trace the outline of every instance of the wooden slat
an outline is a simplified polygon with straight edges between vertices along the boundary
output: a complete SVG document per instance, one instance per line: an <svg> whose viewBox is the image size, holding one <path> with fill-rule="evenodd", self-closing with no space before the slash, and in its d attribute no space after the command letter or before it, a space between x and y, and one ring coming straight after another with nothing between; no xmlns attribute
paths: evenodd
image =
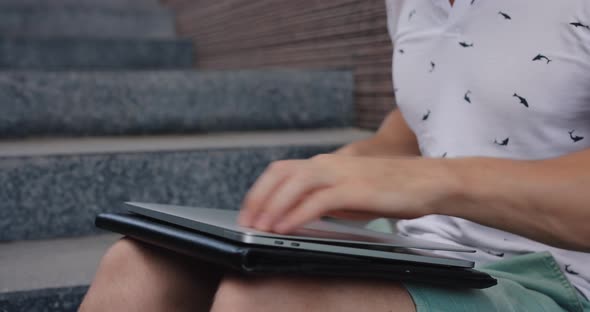
<svg viewBox="0 0 590 312"><path fill-rule="evenodd" d="M317 69L346 69L354 71L356 88L355 93L357 125L364 128L376 129L387 114L395 107L391 77L391 67L392 49L386 25L386 13L384 0L186 0L161 0L177 13L177 27L181 36L193 38L196 48L196 67L203 69L285 68Z"/></svg>

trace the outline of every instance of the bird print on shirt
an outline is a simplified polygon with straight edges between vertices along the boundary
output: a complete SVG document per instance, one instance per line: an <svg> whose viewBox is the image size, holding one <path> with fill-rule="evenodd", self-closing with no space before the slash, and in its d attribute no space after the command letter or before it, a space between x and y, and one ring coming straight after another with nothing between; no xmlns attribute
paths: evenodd
<svg viewBox="0 0 590 312"><path fill-rule="evenodd" d="M532 60L534 62L543 61L547 64L551 63L553 60L539 52ZM519 100L519 103L528 108L530 107L528 100L524 97L515 92L513 96ZM572 141L576 143L585 139L583 136L574 135L575 130L573 130L568 132ZM503 140L494 139L494 143L499 146L508 146L510 139L509 137ZM577 28L581 27L590 30L590 26L587 25L581 22L572 22L571 25ZM460 41L459 45L464 48L471 48L475 46L473 42ZM472 91L468 90L464 95L464 100L468 103L472 103L471 95ZM499 10L498 14L506 20L512 20L511 16L505 12ZM436 64L434 61L430 61L430 67L429 72L432 73L436 68ZM422 120L427 121L430 116L431 112L429 109L426 114L423 115ZM408 14L408 19L411 19L416 13L415 9ZM406 52L402 49L398 49L400 54L404 54ZM442 158L446 158L447 154L446 151L442 156ZM476 0L471 0L471 4L472 6Z"/></svg>
<svg viewBox="0 0 590 312"><path fill-rule="evenodd" d="M585 28L589 30L590 30L590 26L582 23L580 22L571 22L570 25L574 26L576 28L580 27Z"/></svg>
<svg viewBox="0 0 590 312"><path fill-rule="evenodd" d="M495 144L501 146L508 146L510 140L511 139L507 138L501 141L498 141L496 138L494 141Z"/></svg>
<svg viewBox="0 0 590 312"><path fill-rule="evenodd" d="M465 94L464 96L464 100L469 103L472 103L471 100L470 96L471 92L469 89Z"/></svg>
<svg viewBox="0 0 590 312"><path fill-rule="evenodd" d="M538 61L545 60L547 64L548 64L553 61L544 55L540 54L539 54L533 58L532 61Z"/></svg>
<svg viewBox="0 0 590 312"><path fill-rule="evenodd" d="M498 14L502 16L503 17L505 18L503 19L510 20L512 19L511 16L506 13L505 13L501 11Z"/></svg>
<svg viewBox="0 0 590 312"><path fill-rule="evenodd" d="M565 265L565 271L570 274L575 275L579 275L579 273L571 269L571 265Z"/></svg>
<svg viewBox="0 0 590 312"><path fill-rule="evenodd" d="M518 98L520 102L520 104L521 104L528 108L529 107L529 103L528 103L527 99L521 96L516 93L514 93L513 96L514 97Z"/></svg>
<svg viewBox="0 0 590 312"><path fill-rule="evenodd" d="M584 137L579 136L575 135L574 134L575 130L573 130L568 132L570 136L570 137L574 143L576 143L582 140L584 140Z"/></svg>
<svg viewBox="0 0 590 312"><path fill-rule="evenodd" d="M485 250L483 251L491 255L498 257L504 257L505 255L505 253L503 252L498 252L490 250Z"/></svg>
<svg viewBox="0 0 590 312"><path fill-rule="evenodd" d="M535 138L527 137L526 128L528 122L534 120L539 116L535 111L543 106L544 102L553 102L552 98L544 95L545 91L535 84L518 81L519 77L509 77L516 80L515 85L504 90L505 84L501 83L496 84L492 82L487 86L489 93L483 92L473 85L473 81L461 81L455 81L455 85L450 84L450 90L443 90L441 101L449 100L443 96L450 95L452 102L462 104L460 96L464 92L463 100L468 104L450 107L449 109L465 110L464 114L456 114L456 120L463 118L470 121L479 118L491 118L477 115L481 113L495 113L485 105L488 96L497 94L505 99L492 104L496 104L502 109L501 113L515 118L507 121L522 122L522 125L516 125L512 131L501 131L491 134L472 132L474 143L478 140L497 153L509 155L518 152L522 148L521 143L534 148ZM463 30L472 24L467 23L450 29L451 34L444 38L445 48L450 47L449 51L460 52L462 54L448 55L449 58L459 58L454 60L445 60L446 55L433 46L431 51L426 51L417 61L419 78L423 78L423 86L430 87L440 82L439 76L454 70L460 74L462 69L472 70L472 74L484 75L489 73L477 72L479 62L489 66L486 50L497 44L510 43L503 38L501 42L495 41L486 41L485 37L476 37L477 29L473 28L473 31L465 32L470 35L461 34ZM559 75L562 71L561 66L567 66L567 61L553 50L544 47L551 46L542 42L538 44L534 41L527 47L522 48L527 51L522 56L515 53L504 53L498 56L498 64L506 64L504 68L497 66L498 70L505 69L514 66L526 73L539 74L550 76ZM485 2L481 5L475 0L467 0L473 7L459 9L473 12L480 11L495 23L504 27L516 27L523 18L517 11L510 8L486 7ZM549 127L547 128L562 126L557 132L555 140L573 147L582 146L589 141L585 139L590 133L579 124L573 123L564 127L556 122L541 119L540 123L547 122L546 126L542 124L538 128ZM412 113L414 122L418 128L425 128L425 133L432 133L440 127L452 127L452 125L443 125L444 119L437 109L433 115L426 101L424 101L422 108L415 107ZM590 20L577 21L577 17L571 18L555 22L552 27L557 28L561 27L560 31L568 35L572 33L583 35L590 31ZM404 14L408 25L418 22L425 23L429 13L419 7ZM561 262L561 267L570 277L585 278L587 274L582 267L573 262L574 266ZM399 59L413 61L414 53L421 51L412 45L399 45L407 50L398 47ZM488 258L499 257L495 260L509 257L513 254L509 251L501 252L510 248L504 248L501 244L493 250L483 250L479 253L489 254ZM450 152L440 149L431 155L440 158L454 157L461 154L461 151L454 150ZM506 245L517 245L521 244L517 238L499 238ZM502 123L490 126L501 130ZM475 127L484 126L476 122L469 124ZM506 79L505 83L514 83L513 79ZM509 32L518 32L520 29L510 29ZM549 114L545 111L541 111L543 117ZM520 87L518 85L525 85L531 89ZM452 64L457 64L459 68L453 68ZM460 86L462 82L466 82L467 86ZM551 21L542 20L548 25ZM545 73L545 66L550 71ZM439 86L442 87L447 86L447 83ZM583 36L574 39L584 39ZM399 233L404 236L409 236L404 233ZM483 67L484 71L490 67ZM520 40L517 44L524 43ZM470 89L477 90L473 93ZM510 96L510 91L515 92ZM493 68L497 64L491 64ZM431 143L426 141L427 146ZM559 118L561 115L553 116ZM454 119L448 122L453 123ZM492 69L490 74L494 74ZM536 79L541 77L531 77ZM397 93L397 88L393 91ZM567 140L569 134L570 141ZM475 42L479 43L476 47ZM469 57L463 60L465 56Z"/></svg>

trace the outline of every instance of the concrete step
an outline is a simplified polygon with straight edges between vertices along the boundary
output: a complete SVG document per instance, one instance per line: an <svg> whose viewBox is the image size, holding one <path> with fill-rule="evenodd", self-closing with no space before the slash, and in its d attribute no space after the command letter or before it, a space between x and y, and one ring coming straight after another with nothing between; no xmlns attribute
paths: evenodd
<svg viewBox="0 0 590 312"><path fill-rule="evenodd" d="M88 288L87 286L79 286L75 287L70 287L34 290L6 293L0 293L0 312L24 311L45 312L76 312Z"/></svg>
<svg viewBox="0 0 590 312"><path fill-rule="evenodd" d="M104 8L117 9L153 9L161 6L160 1L156 0L0 0L0 8L13 7L51 7L55 8L74 7Z"/></svg>
<svg viewBox="0 0 590 312"><path fill-rule="evenodd" d="M100 235L76 238L53 240L0 243L0 311L76 311L94 275L99 262L106 250L121 236L112 234Z"/></svg>
<svg viewBox="0 0 590 312"><path fill-rule="evenodd" d="M345 127L353 125L353 77L349 71L321 71L266 70L262 71L182 72L24 72L0 72L0 138L40 136L88 136L113 135L191 133L202 132Z"/></svg>
<svg viewBox="0 0 590 312"><path fill-rule="evenodd" d="M105 234L93 236L52 240L0 243L0 311L76 311L95 273L101 257L106 251L121 236L114 234Z"/></svg>
<svg viewBox="0 0 590 312"><path fill-rule="evenodd" d="M164 9L142 10L130 9L124 10L105 8L94 8L77 6L65 7L6 6L0 9L0 35L8 36L63 37L124 38L175 38L175 23L173 14L169 11Z"/></svg>
<svg viewBox="0 0 590 312"><path fill-rule="evenodd" d="M307 158L317 154L330 152L342 145L371 136L370 132L353 129L336 129L294 132L216 134L208 136L80 139L50 139L0 143L0 237L0 241L73 237L98 232L93 225L93 219L97 213L105 211L120 211L124 201L153 202L213 207L227 209L237 209L246 191L271 161L282 159Z"/></svg>
<svg viewBox="0 0 590 312"><path fill-rule="evenodd" d="M27 241L0 243L0 293L7 293L45 289L73 287L81 285L89 285L94 276L96 269L103 254L121 235L109 234L63 239Z"/></svg>
<svg viewBox="0 0 590 312"><path fill-rule="evenodd" d="M130 70L147 69L151 70L164 69L180 69L192 67L193 61L193 47L190 40L168 39L97 39L63 38L0 37L0 70L9 70L13 69L24 70Z"/></svg>

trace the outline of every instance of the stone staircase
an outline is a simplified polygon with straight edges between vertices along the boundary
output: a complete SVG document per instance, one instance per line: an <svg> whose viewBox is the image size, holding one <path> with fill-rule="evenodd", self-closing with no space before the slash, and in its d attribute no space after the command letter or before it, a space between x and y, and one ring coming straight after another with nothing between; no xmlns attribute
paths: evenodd
<svg viewBox="0 0 590 312"><path fill-rule="evenodd" d="M102 70L117 71L128 70L186 69L192 65L192 57L193 51L192 44L189 40L177 39L118 38L60 38L0 37L0 69L5 70Z"/></svg>
<svg viewBox="0 0 590 312"><path fill-rule="evenodd" d="M270 162L280 159L307 158L319 153L329 152L347 143L369 137L371 133L353 128L353 77L348 71L247 70L216 72L192 71L194 49L190 41L174 35L174 16L154 0L0 0L0 311L75 311L87 288L102 254L119 236L97 230L93 224L95 214L107 211L122 211L123 201L142 201L236 209L248 188Z"/></svg>

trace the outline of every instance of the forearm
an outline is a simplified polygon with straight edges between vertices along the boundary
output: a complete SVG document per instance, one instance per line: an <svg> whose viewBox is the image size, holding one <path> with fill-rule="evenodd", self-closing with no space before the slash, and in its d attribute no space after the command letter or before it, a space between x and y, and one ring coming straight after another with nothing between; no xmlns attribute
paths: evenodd
<svg viewBox="0 0 590 312"><path fill-rule="evenodd" d="M590 150L550 160L524 161L483 158L465 158L445 160L440 163L448 167L456 192L435 208L433 213L454 216L470 220L477 223L507 231L561 248L585 251L590 251L590 166Z"/></svg>
<svg viewBox="0 0 590 312"><path fill-rule="evenodd" d="M355 156L378 157L408 156L419 156L419 152L415 146L409 146L405 144L397 144L394 142L384 140L377 136L374 136L367 139L351 143L342 147L334 152L336 154Z"/></svg>
<svg viewBox="0 0 590 312"><path fill-rule="evenodd" d="M373 137L363 140L351 143L341 148L333 153L337 154L356 156L385 157L400 156L419 156L420 154L416 138L405 122L399 111L393 111L386 118L377 132Z"/></svg>

